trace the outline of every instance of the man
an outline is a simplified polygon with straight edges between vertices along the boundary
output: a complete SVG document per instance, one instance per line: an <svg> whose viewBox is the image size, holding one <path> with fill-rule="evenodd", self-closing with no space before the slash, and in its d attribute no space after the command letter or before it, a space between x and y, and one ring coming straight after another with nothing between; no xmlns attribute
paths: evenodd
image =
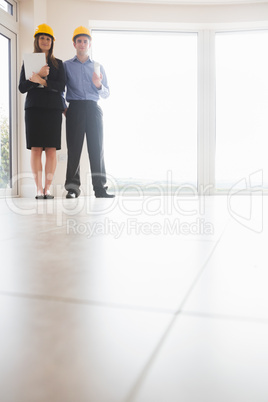
<svg viewBox="0 0 268 402"><path fill-rule="evenodd" d="M65 198L77 198L80 194L80 160L85 133L87 140L87 145L90 163L93 188L97 198L111 198L115 195L108 194L106 185L106 175L104 159L103 140L103 128L102 111L97 103L100 97L105 98L109 97L109 89L105 72L102 66L100 66L100 74L94 73L94 63L89 57L89 51L91 44L91 35L87 28L81 26L75 29L73 36L73 44L76 50L76 56L73 58L64 62L67 90L66 99L69 103L69 107L66 110L66 133L68 153L68 157L65 188L68 192Z"/></svg>

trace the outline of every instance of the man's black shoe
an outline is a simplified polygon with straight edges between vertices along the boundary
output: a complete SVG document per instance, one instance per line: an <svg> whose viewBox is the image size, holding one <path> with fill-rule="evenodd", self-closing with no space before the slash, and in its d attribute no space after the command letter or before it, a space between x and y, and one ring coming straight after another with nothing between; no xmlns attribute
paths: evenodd
<svg viewBox="0 0 268 402"><path fill-rule="evenodd" d="M66 198L70 199L77 198L78 197L77 193L71 190L69 191L68 192L66 196Z"/></svg>
<svg viewBox="0 0 268 402"><path fill-rule="evenodd" d="M98 198L113 198L116 196L112 194L108 194L104 188L102 191L95 192L95 197Z"/></svg>

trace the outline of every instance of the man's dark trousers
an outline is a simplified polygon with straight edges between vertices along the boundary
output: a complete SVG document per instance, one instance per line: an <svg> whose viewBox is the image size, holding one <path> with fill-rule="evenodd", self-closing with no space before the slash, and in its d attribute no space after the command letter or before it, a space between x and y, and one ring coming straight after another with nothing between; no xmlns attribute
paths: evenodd
<svg viewBox="0 0 268 402"><path fill-rule="evenodd" d="M70 101L66 116L66 135L68 154L67 171L66 176L65 189L68 191L73 191L79 195L81 182L80 179L80 160L85 134L87 141L87 147L89 156L93 189L97 192L104 188L106 181L106 175L104 159L103 138L103 116L101 108L98 106L97 102L89 100L79 100L75 101Z"/></svg>

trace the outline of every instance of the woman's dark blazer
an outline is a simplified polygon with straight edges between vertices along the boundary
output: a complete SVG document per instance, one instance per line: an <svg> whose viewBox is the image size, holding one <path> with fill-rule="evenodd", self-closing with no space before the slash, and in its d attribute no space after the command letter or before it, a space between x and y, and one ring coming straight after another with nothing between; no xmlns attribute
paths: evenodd
<svg viewBox="0 0 268 402"><path fill-rule="evenodd" d="M25 104L25 109L36 107L40 108L53 109L57 109L64 110L64 106L63 99L61 95L65 89L66 79L65 72L62 61L58 59L56 59L58 63L58 70L49 59L48 65L50 68L49 74L47 77L47 87L40 88L38 84L25 79L25 73L24 64L22 67L20 76L19 89L21 93L27 93Z"/></svg>

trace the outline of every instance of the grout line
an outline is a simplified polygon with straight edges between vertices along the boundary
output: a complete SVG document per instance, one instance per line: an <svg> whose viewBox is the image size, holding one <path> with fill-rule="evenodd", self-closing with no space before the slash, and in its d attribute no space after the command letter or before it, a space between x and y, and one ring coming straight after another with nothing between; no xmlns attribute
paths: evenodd
<svg viewBox="0 0 268 402"><path fill-rule="evenodd" d="M154 350L148 360L143 369L141 373L138 377L137 379L125 400L125 402L134 402L134 398L136 397L137 393L144 381L144 380L152 366L158 355L161 348L165 342L168 335L173 327L175 322L177 319L177 314L175 314L172 318L167 328L163 334Z"/></svg>
<svg viewBox="0 0 268 402"><path fill-rule="evenodd" d="M174 315L169 324L155 348L137 379L134 385L130 391L125 401L126 402L134 402L136 396L139 390L150 370L155 361L158 356L160 351L179 316L182 308L192 291L206 267L207 264L214 253L226 230L227 224L228 226L229 220L225 226L220 236L214 246L210 254L198 273L195 279L189 289L180 306Z"/></svg>
<svg viewBox="0 0 268 402"><path fill-rule="evenodd" d="M36 232L38 234L43 234L59 230L60 229L65 228L65 226L54 226L56 227L52 226L54 227L45 230L41 230ZM60 234L62 234L61 232Z"/></svg>
<svg viewBox="0 0 268 402"><path fill-rule="evenodd" d="M5 241L9 241L19 239L23 236L22 235L21 233L18 233L14 234L10 235L12 236L6 237L0 240L1 242ZM43 234L55 231L62 228L63 227L54 227L44 230L38 230L34 233L36 233L36 235Z"/></svg>
<svg viewBox="0 0 268 402"><path fill-rule="evenodd" d="M237 315L237 316L233 315L223 314L212 313L208 313L189 311L184 311L180 313L183 316L197 317L197 318L201 317L204 318L213 319L233 321L246 322L251 323L268 324L268 318L263 318L249 317Z"/></svg>
<svg viewBox="0 0 268 402"><path fill-rule="evenodd" d="M176 313L177 314L181 313L182 309L192 292L206 268L207 265L212 257L220 242L224 234L229 223L229 221L228 220L221 234L218 239L214 245L212 250L207 259L204 263L197 274L196 277L189 288L180 305Z"/></svg>
<svg viewBox="0 0 268 402"><path fill-rule="evenodd" d="M92 300L87 300L71 298L51 296L45 295L40 295L25 293L6 291L0 291L0 297L5 296L35 300L40 300L50 302L56 302L68 304L72 304L88 306L95 306L116 309L120 309L138 311L155 313L162 314L170 314L174 315L175 311L174 310L159 308L154 308L139 306L135 306L105 302L100 302Z"/></svg>

